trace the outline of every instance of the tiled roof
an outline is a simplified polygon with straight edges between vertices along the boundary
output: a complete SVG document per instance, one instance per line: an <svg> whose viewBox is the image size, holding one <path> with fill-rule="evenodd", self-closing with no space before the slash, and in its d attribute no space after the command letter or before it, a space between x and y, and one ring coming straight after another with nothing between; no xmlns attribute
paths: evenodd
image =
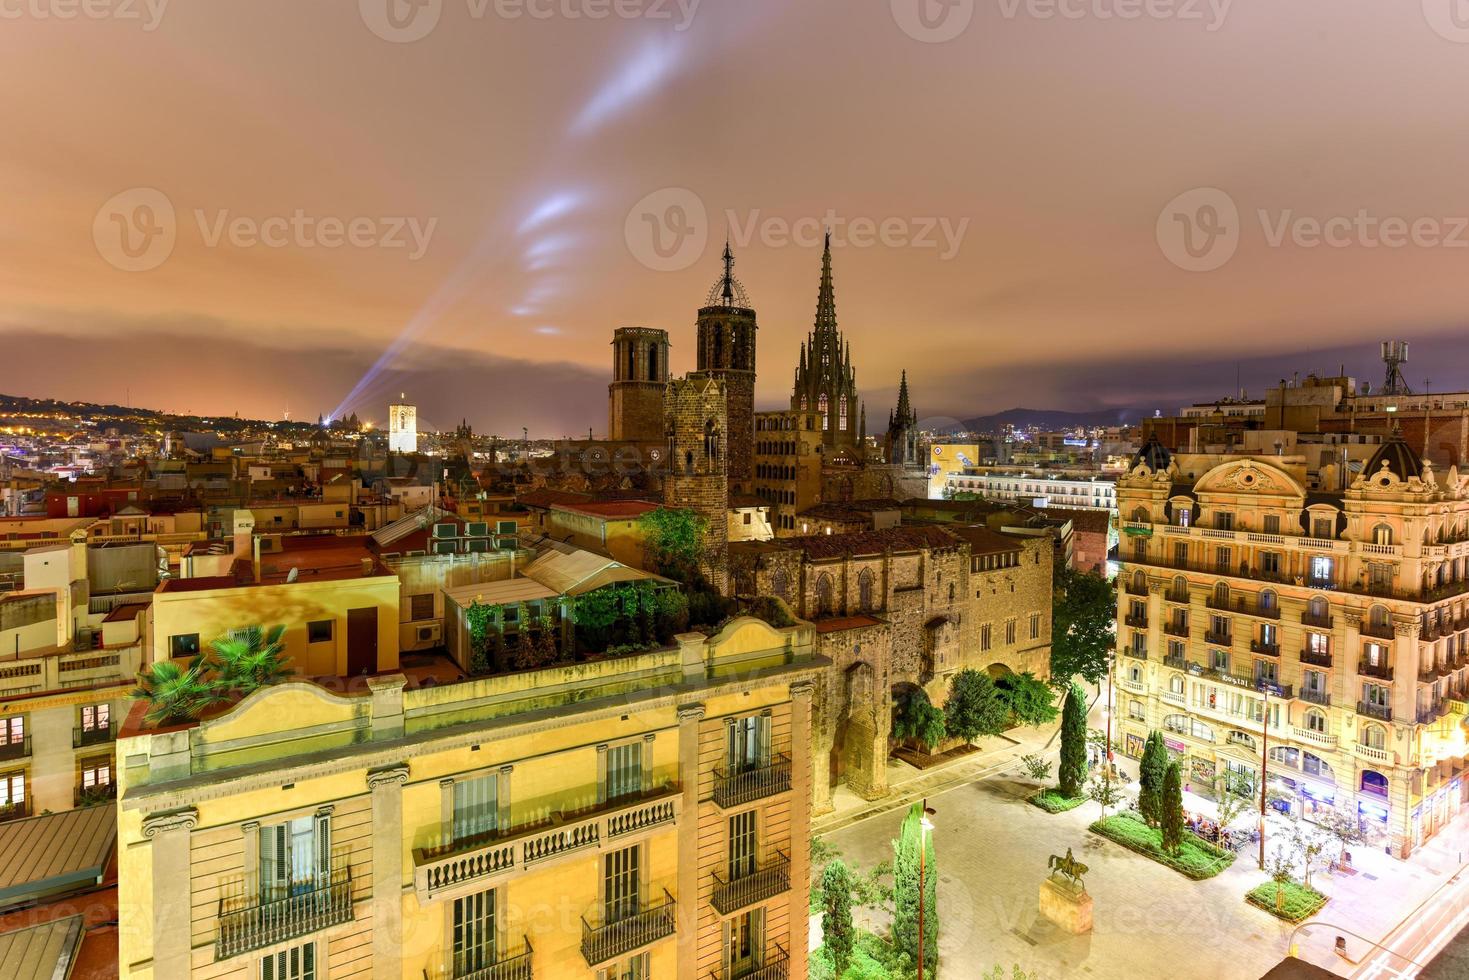
<svg viewBox="0 0 1469 980"><path fill-rule="evenodd" d="M958 547L960 543L947 529L933 526L901 526L892 528L828 535L814 535L784 539L774 543L790 549L804 551L808 558L817 559L878 554L888 551L905 551L950 549Z"/></svg>
<svg viewBox="0 0 1469 980"><path fill-rule="evenodd" d="M1008 553L1023 551L1023 543L1017 539L976 525L961 526L948 524L946 529L969 543L972 555Z"/></svg>
<svg viewBox="0 0 1469 980"><path fill-rule="evenodd" d="M606 519L626 519L639 517L650 511L658 509L659 505L645 501L596 501L592 502L568 503L552 504L551 509L583 514Z"/></svg>

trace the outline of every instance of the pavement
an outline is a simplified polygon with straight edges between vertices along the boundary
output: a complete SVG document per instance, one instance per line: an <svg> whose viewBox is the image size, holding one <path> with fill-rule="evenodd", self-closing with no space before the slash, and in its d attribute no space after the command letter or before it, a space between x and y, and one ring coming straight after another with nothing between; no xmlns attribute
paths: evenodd
<svg viewBox="0 0 1469 980"><path fill-rule="evenodd" d="M1042 978L1256 980L1295 947L1301 957L1342 976L1381 980L1412 977L1469 923L1469 877L1462 860L1469 852L1469 819L1461 818L1404 861L1366 848L1353 848L1355 875L1316 874L1313 881L1332 901L1300 930L1243 901L1245 893L1268 877L1258 869L1257 851L1250 847L1221 875L1198 883L1086 831L1101 809L1091 801L1068 813L1050 815L1024 801L1038 786L1020 773L1019 757L1032 751L1056 762L1055 725L1042 730L1018 730L982 744L979 752L945 766L921 772L901 763L889 763L890 798L873 804L839 788L832 812L816 820L812 829L863 870L887 859L907 804L925 796L936 811L934 833L939 874L940 954L945 976L969 976L1014 963ZM1085 883L1094 900L1095 928L1083 937L1061 933L1038 915L1038 892L1050 854L1064 854L1068 847L1090 867ZM1211 802L1188 793L1185 809L1213 815ZM1287 823L1274 815L1267 825L1267 844ZM869 913L863 924L882 931L887 916ZM1100 705L1088 721L1094 728L1106 725ZM1337 934L1347 939L1346 957L1333 951ZM1136 776L1136 762L1121 759L1123 772ZM1246 814L1235 826L1252 826L1258 817ZM813 945L819 942L819 919L813 922Z"/></svg>

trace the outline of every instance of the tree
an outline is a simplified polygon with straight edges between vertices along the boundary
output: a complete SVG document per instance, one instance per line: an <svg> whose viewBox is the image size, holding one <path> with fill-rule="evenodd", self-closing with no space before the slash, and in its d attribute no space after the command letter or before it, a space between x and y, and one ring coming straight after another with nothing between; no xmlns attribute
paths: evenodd
<svg viewBox="0 0 1469 980"><path fill-rule="evenodd" d="M981 736L996 735L1005 730L1008 713L1008 708L992 680L985 674L973 669L962 669L951 678L949 695L944 708L945 727L948 734L961 739L968 745Z"/></svg>
<svg viewBox="0 0 1469 980"><path fill-rule="evenodd" d="M850 874L845 864L839 859L834 859L825 866L821 882L823 901L822 927L823 944L834 967L835 975L839 977L845 972L850 961L855 935L852 918L851 899L852 883Z"/></svg>
<svg viewBox="0 0 1469 980"><path fill-rule="evenodd" d="M1166 772L1163 791L1162 834L1162 844L1164 849L1171 854L1177 855L1182 845L1184 830L1184 818L1182 794L1182 778L1180 766L1176 760L1168 764Z"/></svg>
<svg viewBox="0 0 1469 980"><path fill-rule="evenodd" d="M217 674L216 683L222 692L235 691L246 694L264 685L277 682L294 674L284 653L284 625L276 625L268 631L257 625L238 630L214 640L211 645L215 658L213 666Z"/></svg>
<svg viewBox="0 0 1469 980"><path fill-rule="evenodd" d="M1359 819L1357 815L1342 809L1331 808L1317 811L1315 820L1316 824L1326 836L1337 844L1337 852L1332 862L1332 869L1342 865L1348 846L1363 839Z"/></svg>
<svg viewBox="0 0 1469 980"><path fill-rule="evenodd" d="M1018 674L1007 674L995 682L995 686L1003 702L1014 718L1022 724L1035 727L1047 724L1055 720L1059 712L1055 702L1055 690L1029 672Z"/></svg>
<svg viewBox="0 0 1469 980"><path fill-rule="evenodd" d="M1044 781L1050 778L1052 770L1052 764L1036 754L1027 754L1022 756L1020 760L1022 769L1029 778L1038 781Z"/></svg>
<svg viewBox="0 0 1469 980"><path fill-rule="evenodd" d="M912 688L898 703L893 725L893 736L900 740L914 739L922 744L931 752L941 743L946 734L945 713L932 704L923 688Z"/></svg>
<svg viewBox="0 0 1469 980"><path fill-rule="evenodd" d="M1104 820L1108 808L1118 805L1124 798L1124 793L1119 783L1114 783L1110 778L1110 773L1104 768L1092 772L1087 788L1087 796L1102 806Z"/></svg>
<svg viewBox="0 0 1469 980"><path fill-rule="evenodd" d="M1060 735L1061 739L1060 760L1058 775L1058 790L1064 798L1073 799L1082 796L1082 785L1086 775L1086 707L1085 696L1080 686L1072 682L1063 707Z"/></svg>
<svg viewBox="0 0 1469 980"><path fill-rule="evenodd" d="M1239 792L1239 784L1241 777L1237 774L1226 771L1215 780L1216 807L1218 815L1215 844L1217 843L1229 826L1249 809L1253 803L1253 796Z"/></svg>
<svg viewBox="0 0 1469 980"><path fill-rule="evenodd" d="M920 846L924 854L924 886L922 898L924 913L924 954L926 971L936 971L939 921L936 906L936 886L938 877L932 835L922 830L922 803L917 803L910 807L897 839L893 841L894 857L894 910L892 932L893 942L900 953L905 953L916 962L919 947L918 938L919 878Z"/></svg>
<svg viewBox="0 0 1469 980"><path fill-rule="evenodd" d="M1094 573L1077 571L1062 564L1057 566L1053 578L1053 615L1051 673L1055 681L1064 682L1078 675L1095 685L1107 674L1115 637L1116 601L1114 587L1103 577Z"/></svg>
<svg viewBox="0 0 1469 980"><path fill-rule="evenodd" d="M144 720L151 725L177 724L198 719L203 711L225 700L216 684L208 675L208 666L203 655L193 658L186 667L173 660L158 661L149 665L148 670L138 674L138 686L129 695L131 699L145 701L149 706Z"/></svg>
<svg viewBox="0 0 1469 980"><path fill-rule="evenodd" d="M1149 827L1160 827L1163 817L1163 798L1164 784L1169 764L1169 755L1161 733L1155 730L1149 733L1140 765L1138 807Z"/></svg>
<svg viewBox="0 0 1469 980"><path fill-rule="evenodd" d="M648 512L639 519L639 525L643 533L645 554L654 571L686 583L696 576L704 538L708 530L708 521L692 509L670 508L659 508Z"/></svg>

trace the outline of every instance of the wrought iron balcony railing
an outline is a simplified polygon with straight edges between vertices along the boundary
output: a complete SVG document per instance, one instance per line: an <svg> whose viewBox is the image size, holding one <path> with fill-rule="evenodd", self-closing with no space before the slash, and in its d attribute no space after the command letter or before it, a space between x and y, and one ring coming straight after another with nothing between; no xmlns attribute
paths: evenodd
<svg viewBox="0 0 1469 980"><path fill-rule="evenodd" d="M676 903L665 888L662 902L640 906L629 902L624 908L607 909L604 925L592 926L583 916L581 950L588 966L592 968L674 934Z"/></svg>
<svg viewBox="0 0 1469 980"><path fill-rule="evenodd" d="M289 883L280 897L265 895L238 895L220 899L216 959L225 959L267 946L304 936L354 919L350 866L344 865L304 881Z"/></svg>
<svg viewBox="0 0 1469 980"><path fill-rule="evenodd" d="M716 769L713 799L718 806L725 809L742 805L790 790L791 780L791 763L789 757L779 753L766 765L730 772Z"/></svg>
<svg viewBox="0 0 1469 980"><path fill-rule="evenodd" d="M528 938L524 938L522 946L518 952L489 951L462 951L454 954L452 962L440 975L443 980L533 980L532 961L533 948ZM435 980L428 972L424 970L424 980Z"/></svg>
<svg viewBox="0 0 1469 980"><path fill-rule="evenodd" d="M1364 659L1359 662L1358 672L1362 675L1390 681L1393 679L1393 668L1387 664L1374 664Z"/></svg>
<svg viewBox="0 0 1469 980"><path fill-rule="evenodd" d="M789 955L781 945L776 943L774 953L767 953L764 960L760 965L741 969L727 968L721 971L711 971L709 975L712 980L788 980L790 967Z"/></svg>
<svg viewBox="0 0 1469 980"><path fill-rule="evenodd" d="M1391 721L1393 713L1390 706L1359 701L1357 705L1357 714L1384 721Z"/></svg>
<svg viewBox="0 0 1469 980"><path fill-rule="evenodd" d="M713 874L715 888L710 901L721 915L728 915L790 890L789 859L785 853L777 851L776 856L761 865L752 867L737 877L730 878L727 882L717 873Z"/></svg>
<svg viewBox="0 0 1469 980"><path fill-rule="evenodd" d="M1301 649L1299 656L1300 662L1304 665L1315 666L1329 669L1332 665L1332 658L1330 652L1319 652L1306 649Z"/></svg>
<svg viewBox="0 0 1469 980"><path fill-rule="evenodd" d="M19 738L7 738L0 741L0 760L5 761L26 758L31 755L31 737L28 733Z"/></svg>
<svg viewBox="0 0 1469 980"><path fill-rule="evenodd" d="M74 728L73 737L73 747L76 748L113 742L116 736L113 728L109 725L107 726L90 728L80 727Z"/></svg>
<svg viewBox="0 0 1469 980"><path fill-rule="evenodd" d="M32 803L30 799L0 804L0 822L22 819L32 815Z"/></svg>

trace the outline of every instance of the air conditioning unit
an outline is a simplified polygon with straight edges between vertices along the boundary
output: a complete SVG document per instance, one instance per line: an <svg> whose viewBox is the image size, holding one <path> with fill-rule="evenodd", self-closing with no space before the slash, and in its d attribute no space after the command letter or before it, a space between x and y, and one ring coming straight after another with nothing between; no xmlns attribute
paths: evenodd
<svg viewBox="0 0 1469 980"><path fill-rule="evenodd" d="M441 638L441 625L436 623L428 626L418 627L416 631L417 635L417 642L423 643L432 642L439 642Z"/></svg>
<svg viewBox="0 0 1469 980"><path fill-rule="evenodd" d="M488 536L488 522L470 522L466 524L466 536L473 538L483 538Z"/></svg>
<svg viewBox="0 0 1469 980"><path fill-rule="evenodd" d="M502 520L496 522L496 535L516 535L518 528L517 522L512 520Z"/></svg>
<svg viewBox="0 0 1469 980"><path fill-rule="evenodd" d="M436 540L434 543L434 553L442 555L445 554L455 554L458 550L458 544L457 540Z"/></svg>
<svg viewBox="0 0 1469 980"><path fill-rule="evenodd" d="M432 536L437 539L443 539L454 538L458 536L458 526L452 523L440 523L434 525Z"/></svg>
<svg viewBox="0 0 1469 980"><path fill-rule="evenodd" d="M489 551L491 542L488 538L472 538L465 541L467 551L471 553L480 553Z"/></svg>

